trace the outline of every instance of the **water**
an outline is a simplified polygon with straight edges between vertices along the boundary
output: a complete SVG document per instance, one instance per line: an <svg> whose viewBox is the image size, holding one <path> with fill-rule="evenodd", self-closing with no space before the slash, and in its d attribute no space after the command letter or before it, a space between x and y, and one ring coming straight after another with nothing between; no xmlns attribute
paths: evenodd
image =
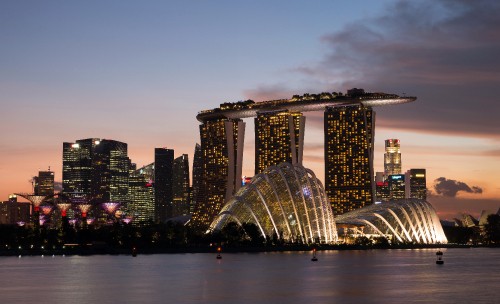
<svg viewBox="0 0 500 304"><path fill-rule="evenodd" d="M500 303L500 249L473 248L469 249L443 249L445 265L435 265L435 249L403 250L336 251L317 252L318 262L311 262L311 254L307 252L239 254L222 254L222 260L216 260L215 254L178 254L123 256L70 256L0 257L0 303L341 303Z"/></svg>

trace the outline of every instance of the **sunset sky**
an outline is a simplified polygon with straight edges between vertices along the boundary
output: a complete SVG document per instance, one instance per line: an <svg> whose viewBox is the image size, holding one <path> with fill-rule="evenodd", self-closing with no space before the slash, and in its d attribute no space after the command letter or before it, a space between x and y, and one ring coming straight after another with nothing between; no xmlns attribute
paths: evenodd
<svg viewBox="0 0 500 304"><path fill-rule="evenodd" d="M61 181L62 142L92 137L118 140L128 143L129 158L139 166L153 162L155 147L174 148L176 156L187 153L192 163L194 147L199 140L198 123L195 118L198 111L216 107L221 103L250 99L257 101L290 97L295 94L341 91L356 87L372 92L378 91L419 97L414 103L377 108L375 170L383 171L383 147L385 138L399 138L401 142L403 169L426 168L428 173L428 188L433 192L429 199L443 219L450 219L463 212L478 216L482 209L498 210L500 204L500 2L492 0L366 1L25 1L0 1L0 200L6 200L10 193L31 191L30 179L40 170L53 169L57 181ZM322 180L324 175L323 144L323 113L306 113L306 141L304 165L312 169ZM244 175L253 176L254 141L253 122L247 119L244 167Z"/></svg>

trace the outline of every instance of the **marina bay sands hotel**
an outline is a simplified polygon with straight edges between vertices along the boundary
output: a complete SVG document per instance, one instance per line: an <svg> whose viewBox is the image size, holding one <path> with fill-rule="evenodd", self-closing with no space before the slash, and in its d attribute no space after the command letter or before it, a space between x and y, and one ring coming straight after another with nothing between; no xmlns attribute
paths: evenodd
<svg viewBox="0 0 500 304"><path fill-rule="evenodd" d="M345 94L334 92L330 93L295 95L290 99L255 102L251 100L220 104L219 108L199 112L196 118L200 121L201 157L200 164L202 168L198 193L194 199L196 203L192 220L193 224L201 228L208 226L224 205L238 190L241 186L245 124L242 119L254 117L255 125L255 175L259 174L268 167L277 165L283 162L301 165L303 158L305 119L302 112L315 111L324 111L325 189L335 216L374 203L373 161L375 113L371 107L406 103L414 101L416 97L402 97L393 94L377 93L367 93L362 89L353 88Z"/></svg>

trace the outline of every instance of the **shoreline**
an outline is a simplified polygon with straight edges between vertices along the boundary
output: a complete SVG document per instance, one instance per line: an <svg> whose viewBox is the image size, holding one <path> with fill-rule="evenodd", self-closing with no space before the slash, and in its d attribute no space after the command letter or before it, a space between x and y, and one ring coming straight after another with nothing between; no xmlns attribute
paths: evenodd
<svg viewBox="0 0 500 304"><path fill-rule="evenodd" d="M448 244L433 244L431 245L409 245L387 246L370 246L348 245L294 245L280 246L258 247L222 247L222 253L253 253L276 252L308 252L314 249L318 251L335 250L339 251L352 250L366 250L423 249L458 248L500 248L500 246L472 245ZM58 249L52 250L31 249L27 250L0 250L0 257L9 256L72 256L109 255L132 255L132 249L114 248L98 248L91 246L87 246L83 248ZM171 248L149 249L137 249L136 254L139 255L165 254L210 253L217 254L217 246L201 246L199 247L183 247Z"/></svg>

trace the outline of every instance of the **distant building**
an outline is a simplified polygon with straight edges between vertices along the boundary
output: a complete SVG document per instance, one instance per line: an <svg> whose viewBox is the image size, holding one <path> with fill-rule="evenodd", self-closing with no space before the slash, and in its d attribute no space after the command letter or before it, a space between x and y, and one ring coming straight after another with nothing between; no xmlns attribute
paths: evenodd
<svg viewBox="0 0 500 304"><path fill-rule="evenodd" d="M405 199L405 175L401 174L392 174L394 175L389 175L388 181L390 196L391 200Z"/></svg>
<svg viewBox="0 0 500 304"><path fill-rule="evenodd" d="M129 199L128 210L133 218L132 224L136 225L148 221L154 221L155 213L153 180L154 176L154 163L148 165L132 171L129 177Z"/></svg>
<svg viewBox="0 0 500 304"><path fill-rule="evenodd" d="M245 123L239 119L232 119L216 118L204 121L200 126L200 130L202 163L203 168L202 173L202 187L201 191L203 194L200 201L197 200L193 216L191 221L194 226L201 230L206 229L215 217L220 211L222 207L234 194L241 186L244 135Z"/></svg>
<svg viewBox="0 0 500 304"><path fill-rule="evenodd" d="M128 180L130 160L127 155L127 144L119 141L94 138L78 140L74 143L68 142L63 143L63 192L71 195L91 197L96 202L115 201L126 202L128 194Z"/></svg>
<svg viewBox="0 0 500 304"><path fill-rule="evenodd" d="M326 109L324 119L325 145L325 189L333 209L335 215L337 215L360 208L373 203L375 188L373 182L374 171L373 166L374 128L375 119L373 110L369 107L361 106L350 106L346 107L334 107Z"/></svg>
<svg viewBox="0 0 500 304"><path fill-rule="evenodd" d="M301 113L291 113L287 111L279 111L277 112L272 112L258 113L255 119L255 174L259 174L269 167L285 162L293 164L301 164L303 157L305 118Z"/></svg>
<svg viewBox="0 0 500 304"><path fill-rule="evenodd" d="M384 172L378 172L376 173L375 182L375 194L376 198L375 201L378 202L385 202L390 200L390 194L389 183L385 176Z"/></svg>
<svg viewBox="0 0 500 304"><path fill-rule="evenodd" d="M30 203L26 202L17 202L17 195L9 195L8 201L0 202L0 224L9 225L22 225L22 223L30 223Z"/></svg>
<svg viewBox="0 0 500 304"><path fill-rule="evenodd" d="M202 190L203 184L202 177L203 179L203 163L201 145L197 143L195 147L194 155L193 159L192 180L192 187L190 205L190 213L193 214L195 209L196 209L197 203L203 201L203 194Z"/></svg>
<svg viewBox="0 0 500 304"><path fill-rule="evenodd" d="M384 171L386 176L398 174L402 174L402 167L400 147L400 139L386 139L385 142L384 166Z"/></svg>
<svg viewBox="0 0 500 304"><path fill-rule="evenodd" d="M53 195L54 193L54 172L50 171L50 167L48 171L39 171L38 176L34 177L35 183L34 190L34 194L36 195L40 195L44 196Z"/></svg>
<svg viewBox="0 0 500 304"><path fill-rule="evenodd" d="M173 187L172 173L174 157L174 150L165 148L155 148L155 181L154 185L155 187L155 221L160 222L165 222L167 219L172 217Z"/></svg>
<svg viewBox="0 0 500 304"><path fill-rule="evenodd" d="M190 197L189 172L189 162L187 153L175 159L173 163L173 201L172 216L175 217L189 214Z"/></svg>
<svg viewBox="0 0 500 304"><path fill-rule="evenodd" d="M426 169L410 169L405 173L406 179L406 190L405 188L407 198L413 198L425 200L427 199L426 176Z"/></svg>

